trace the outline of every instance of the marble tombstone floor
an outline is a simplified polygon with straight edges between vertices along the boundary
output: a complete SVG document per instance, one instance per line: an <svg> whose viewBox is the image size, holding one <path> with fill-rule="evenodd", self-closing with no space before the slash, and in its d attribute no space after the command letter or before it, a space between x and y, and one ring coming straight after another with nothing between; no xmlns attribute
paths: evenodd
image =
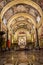
<svg viewBox="0 0 43 65"><path fill-rule="evenodd" d="M0 65L43 65L43 50L32 50L30 51L11 51L1 52L0 55Z"/></svg>

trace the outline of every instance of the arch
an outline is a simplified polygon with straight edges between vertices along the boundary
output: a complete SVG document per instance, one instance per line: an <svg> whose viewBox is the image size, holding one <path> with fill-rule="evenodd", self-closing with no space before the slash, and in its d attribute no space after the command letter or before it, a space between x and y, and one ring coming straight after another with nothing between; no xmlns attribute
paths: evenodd
<svg viewBox="0 0 43 65"><path fill-rule="evenodd" d="M8 26L10 26L10 25L14 19L15 19L21 16L28 18L32 21L30 22L33 23L36 28L36 25L34 17L33 17L30 15L26 13L20 13L13 15L8 21ZM15 20L15 22L16 22L16 21Z"/></svg>
<svg viewBox="0 0 43 65"><path fill-rule="evenodd" d="M25 4L29 5L35 8L40 14L42 17L42 10L39 5L34 2L30 0L19 0L17 1L15 0L9 3L2 9L1 14L1 18L3 18L4 13L10 8L14 5L22 3Z"/></svg>
<svg viewBox="0 0 43 65"><path fill-rule="evenodd" d="M25 24L30 25L32 27L33 23L32 25L29 24L32 24L30 22L23 20L21 21L16 22L15 21L14 26L21 24Z"/></svg>
<svg viewBox="0 0 43 65"><path fill-rule="evenodd" d="M23 28L18 25L21 25L19 24L26 23L23 25L27 25L27 27L26 28L22 27L25 29L29 30L33 28L32 27L28 21L20 21L16 23L15 21L15 23L12 27L14 30L18 30L16 29ZM17 27L16 28L16 26L17 26ZM20 28L18 28L18 27L19 27Z"/></svg>

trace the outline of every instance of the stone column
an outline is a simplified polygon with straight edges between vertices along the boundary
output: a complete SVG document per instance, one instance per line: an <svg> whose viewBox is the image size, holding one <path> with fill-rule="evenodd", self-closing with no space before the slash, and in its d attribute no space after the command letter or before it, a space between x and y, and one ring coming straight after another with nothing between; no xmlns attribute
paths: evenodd
<svg viewBox="0 0 43 65"><path fill-rule="evenodd" d="M0 23L0 32L1 30L1 21Z"/></svg>
<svg viewBox="0 0 43 65"><path fill-rule="evenodd" d="M36 46L35 44L37 50L38 48L39 50L39 42L38 33L38 29L36 27Z"/></svg>
<svg viewBox="0 0 43 65"><path fill-rule="evenodd" d="M8 27L7 29L7 40L6 47L8 47L8 43L7 45L8 41Z"/></svg>
<svg viewBox="0 0 43 65"><path fill-rule="evenodd" d="M0 18L0 32L1 30L1 21L2 23L1 19L1 15Z"/></svg>

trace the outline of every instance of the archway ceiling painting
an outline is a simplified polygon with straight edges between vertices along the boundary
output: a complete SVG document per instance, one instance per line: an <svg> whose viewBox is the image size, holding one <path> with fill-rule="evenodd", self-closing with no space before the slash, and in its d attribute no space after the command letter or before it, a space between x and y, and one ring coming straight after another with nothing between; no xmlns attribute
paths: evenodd
<svg viewBox="0 0 43 65"><path fill-rule="evenodd" d="M2 20L5 25L8 26L11 29L12 28L14 30L14 28L17 26L17 30L19 27L23 27L23 26L26 27L28 30L29 28L32 29L32 27L34 27L35 26L36 27L36 22L40 26L41 23L39 23L42 16L42 10L43 10L43 0L24 0L23 2L22 0L18 1L17 0L0 0L0 12L1 12L1 18L2 18ZM22 21L29 22L28 24L25 24L25 23L22 24ZM16 22L20 22L20 23L18 23L18 25L15 25L15 20ZM12 4L12 2L14 2L15 1L16 3L14 3ZM10 6L9 4L11 4ZM7 7L9 5L9 7ZM37 8L36 5L37 5ZM24 14L24 17L23 14ZM40 8L40 7L42 7ZM25 14L27 14L25 15ZM31 17L29 18L29 17ZM17 2L16 1L17 1ZM30 3L29 2L30 2ZM34 3L34 4L33 4ZM37 4L38 4L38 5ZM6 8L7 7L7 8ZM39 9L38 8L39 8ZM21 13L21 14L20 13ZM22 15L21 14L22 14ZM26 17L27 16L27 17ZM15 25L15 26L14 26ZM26 27L27 26L27 27ZM29 26L29 27L28 26Z"/></svg>

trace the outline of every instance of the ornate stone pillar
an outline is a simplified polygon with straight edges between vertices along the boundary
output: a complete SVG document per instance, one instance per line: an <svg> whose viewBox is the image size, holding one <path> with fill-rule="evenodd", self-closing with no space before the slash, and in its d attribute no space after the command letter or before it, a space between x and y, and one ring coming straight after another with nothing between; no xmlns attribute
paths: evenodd
<svg viewBox="0 0 43 65"><path fill-rule="evenodd" d="M0 32L2 30L1 27L1 15L0 18Z"/></svg>
<svg viewBox="0 0 43 65"><path fill-rule="evenodd" d="M38 33L38 29L36 27L36 46L35 44L37 50L38 48L39 50L39 42Z"/></svg>
<svg viewBox="0 0 43 65"><path fill-rule="evenodd" d="M7 40L6 47L8 47L8 27L7 30Z"/></svg>

